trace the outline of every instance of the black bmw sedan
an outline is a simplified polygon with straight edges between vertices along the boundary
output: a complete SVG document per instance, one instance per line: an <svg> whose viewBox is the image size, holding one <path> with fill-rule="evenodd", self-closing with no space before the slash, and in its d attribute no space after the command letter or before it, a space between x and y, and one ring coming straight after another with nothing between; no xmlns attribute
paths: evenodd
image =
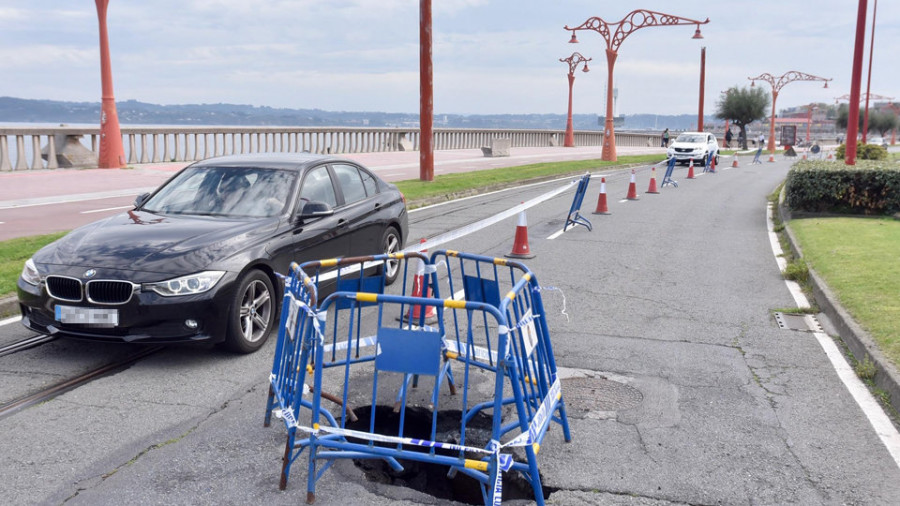
<svg viewBox="0 0 900 506"><path fill-rule="evenodd" d="M16 287L24 325L33 331L72 338L143 343L214 342L246 354L260 348L277 326L281 285L275 273L287 274L290 262L400 252L408 235L408 220L405 199L399 190L354 161L334 157L305 154L256 154L211 158L186 167L151 194L139 195L132 210L79 228L37 252L25 265ZM389 263L382 271L388 283L397 277L397 263Z"/></svg>

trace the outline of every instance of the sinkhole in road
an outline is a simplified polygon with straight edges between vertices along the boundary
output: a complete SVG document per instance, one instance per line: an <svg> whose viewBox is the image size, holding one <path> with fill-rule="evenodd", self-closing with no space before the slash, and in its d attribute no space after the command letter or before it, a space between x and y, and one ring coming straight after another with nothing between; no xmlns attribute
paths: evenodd
<svg viewBox="0 0 900 506"><path fill-rule="evenodd" d="M478 505L484 504L480 481L459 472L448 477L449 466L409 460L397 459L403 467L403 471L395 471L381 459L354 459L354 464L363 471L369 481L410 488L443 500L451 500L467 504ZM432 410L422 407L407 407L404 423L404 437L431 440ZM438 411L435 441L458 444L460 440L460 428L461 412L457 410ZM466 426L466 446L484 448L491 438L491 417L479 411ZM506 472L502 478L502 500L525 499L534 499L531 484L517 472ZM396 435L401 415L389 406L375 406L375 433ZM372 411L370 406L354 408L358 421L347 423L347 429L369 432ZM457 452L435 449L435 454L456 456ZM548 499L553 489L543 486L544 499ZM481 459L485 454L473 453L465 456L471 459ZM393 446L386 443L374 443L381 446ZM360 443L367 443L357 439L347 438ZM517 461L521 460L518 455L514 457Z"/></svg>

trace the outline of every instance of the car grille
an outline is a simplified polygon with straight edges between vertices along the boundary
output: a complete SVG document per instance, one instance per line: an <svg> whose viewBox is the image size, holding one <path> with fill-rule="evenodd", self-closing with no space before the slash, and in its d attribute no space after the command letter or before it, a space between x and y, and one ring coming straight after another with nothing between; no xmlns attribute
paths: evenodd
<svg viewBox="0 0 900 506"><path fill-rule="evenodd" d="M86 283L86 289L88 301L99 304L123 304L128 302L131 298L134 291L134 286L131 282L121 281L99 280L93 280Z"/></svg>
<svg viewBox="0 0 900 506"><path fill-rule="evenodd" d="M674 148L674 151L678 153L692 153L694 149L690 148Z"/></svg>
<svg viewBox="0 0 900 506"><path fill-rule="evenodd" d="M46 279L46 287L49 295L55 299L74 302L82 301L82 285L80 280L73 278L58 276L48 276Z"/></svg>

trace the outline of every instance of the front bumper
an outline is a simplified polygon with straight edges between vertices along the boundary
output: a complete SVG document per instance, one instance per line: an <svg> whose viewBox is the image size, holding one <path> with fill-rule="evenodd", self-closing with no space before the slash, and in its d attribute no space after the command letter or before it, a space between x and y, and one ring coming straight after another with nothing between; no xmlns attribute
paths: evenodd
<svg viewBox="0 0 900 506"><path fill-rule="evenodd" d="M227 273L214 288L202 294L173 297L164 297L152 292L137 291L128 303L117 305L97 305L85 301L77 302L58 301L49 296L43 285L36 286L26 283L20 278L17 285L17 292L23 325L36 332L63 337L97 341L163 344L176 343L205 342L215 343L224 341L228 308L233 298L235 274ZM118 323L114 326L78 323L63 323L56 318L56 305L88 309L116 310ZM187 324L188 319L197 323L195 327Z"/></svg>

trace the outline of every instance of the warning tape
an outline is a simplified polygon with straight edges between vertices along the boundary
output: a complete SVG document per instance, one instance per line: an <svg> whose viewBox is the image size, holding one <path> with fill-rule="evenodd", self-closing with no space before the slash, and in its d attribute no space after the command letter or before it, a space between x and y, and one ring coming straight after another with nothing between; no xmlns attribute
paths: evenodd
<svg viewBox="0 0 900 506"><path fill-rule="evenodd" d="M556 378L529 425L528 430L510 441L502 444L492 439L486 448L482 448L434 441L370 433L337 427L323 426L316 424L312 427L301 426L296 420L291 410L274 411L275 416L284 419L287 426L316 436L323 433L382 443L404 444L428 448L436 448L454 451L479 453L489 455L495 459L499 471L506 472L512 468L514 461L511 455L499 453L506 448L532 446L538 444L539 435L545 431L556 403L561 397L561 381ZM494 486L494 499L493 504L500 505L502 496L502 473L497 471ZM486 463L479 460L465 459L464 467L487 471Z"/></svg>

